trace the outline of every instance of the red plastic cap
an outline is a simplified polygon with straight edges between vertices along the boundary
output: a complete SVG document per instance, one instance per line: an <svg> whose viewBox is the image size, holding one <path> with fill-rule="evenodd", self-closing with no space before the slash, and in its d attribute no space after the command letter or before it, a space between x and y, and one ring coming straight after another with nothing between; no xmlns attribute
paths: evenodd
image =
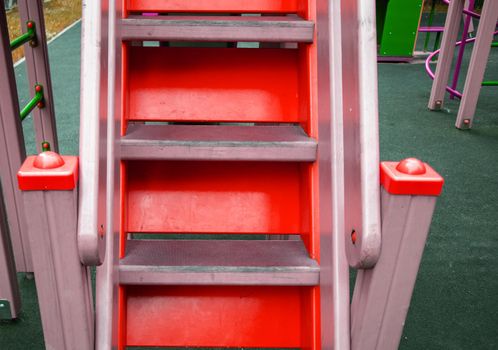
<svg viewBox="0 0 498 350"><path fill-rule="evenodd" d="M50 151L40 153L38 156L35 157L33 164L34 167L40 169L53 169L57 168L62 167L65 163L62 157L58 154L54 152Z"/></svg>
<svg viewBox="0 0 498 350"><path fill-rule="evenodd" d="M36 156L29 156L25 161L18 172L17 176L20 189L24 191L57 190L72 190L77 187L78 173L78 157L74 156L61 156L54 152L48 151Z"/></svg>
<svg viewBox="0 0 498 350"><path fill-rule="evenodd" d="M418 195L437 196L441 194L444 182L444 179L431 167L427 164L415 158L408 158L400 162L381 162L380 175L381 184L388 193L399 195Z"/></svg>

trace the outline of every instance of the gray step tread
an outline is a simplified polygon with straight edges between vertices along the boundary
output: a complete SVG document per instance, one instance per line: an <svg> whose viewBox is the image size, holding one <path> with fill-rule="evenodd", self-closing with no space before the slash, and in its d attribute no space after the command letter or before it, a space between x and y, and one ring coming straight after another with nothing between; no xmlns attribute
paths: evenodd
<svg viewBox="0 0 498 350"><path fill-rule="evenodd" d="M126 257L120 260L120 284L172 285L278 285L317 285L319 281L319 267L317 262L309 257L302 241L268 240L127 240Z"/></svg>
<svg viewBox="0 0 498 350"><path fill-rule="evenodd" d="M175 41L243 41L266 42L312 42L314 35L314 22L305 20L296 16L132 16L121 20L121 40L152 40Z"/></svg>
<svg viewBox="0 0 498 350"><path fill-rule="evenodd" d="M317 141L306 134L301 127L294 125L268 126L212 125L157 125L135 124L129 126L127 134L121 139L121 159L136 160L249 160L284 161L316 161Z"/></svg>

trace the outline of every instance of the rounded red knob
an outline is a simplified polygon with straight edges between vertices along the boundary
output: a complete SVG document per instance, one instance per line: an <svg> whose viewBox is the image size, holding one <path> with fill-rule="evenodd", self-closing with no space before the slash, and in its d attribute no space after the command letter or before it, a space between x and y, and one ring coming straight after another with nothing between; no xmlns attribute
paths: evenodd
<svg viewBox="0 0 498 350"><path fill-rule="evenodd" d="M423 162L418 159L414 158L407 158L403 160L397 165L396 170L402 173L410 175L421 175L426 173L426 168Z"/></svg>
<svg viewBox="0 0 498 350"><path fill-rule="evenodd" d="M65 163L61 156L57 153L50 151L40 153L34 160L33 166L39 169L52 169L60 167L64 165Z"/></svg>

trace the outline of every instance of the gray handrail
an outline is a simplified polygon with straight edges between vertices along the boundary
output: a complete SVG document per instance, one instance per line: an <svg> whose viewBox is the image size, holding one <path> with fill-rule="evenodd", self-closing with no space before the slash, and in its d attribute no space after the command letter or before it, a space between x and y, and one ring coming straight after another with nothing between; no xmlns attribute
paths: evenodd
<svg viewBox="0 0 498 350"><path fill-rule="evenodd" d="M343 70L344 118L345 176L345 223L346 247L349 264L356 268L372 268L379 259L381 244L380 194L379 177L379 140L377 86L377 68L376 64L377 50L376 34L375 1L348 1L343 3L342 19L343 23L343 62L347 62L348 68Z"/></svg>
<svg viewBox="0 0 498 350"><path fill-rule="evenodd" d="M101 31L108 28L102 28L101 17L101 0L83 0L82 40L81 89L80 118L80 176L79 185L78 244L80 259L83 264L91 266L103 263L105 252L105 195L106 151L105 147L100 147L105 144L106 126L106 100L101 96L104 92L105 87L101 86L101 56L102 52Z"/></svg>

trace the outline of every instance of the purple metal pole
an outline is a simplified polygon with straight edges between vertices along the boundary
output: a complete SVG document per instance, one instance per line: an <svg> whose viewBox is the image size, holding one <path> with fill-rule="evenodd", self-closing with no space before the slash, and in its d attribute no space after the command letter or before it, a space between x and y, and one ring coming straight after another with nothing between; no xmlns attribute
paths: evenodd
<svg viewBox="0 0 498 350"><path fill-rule="evenodd" d="M425 69L430 78L434 80L435 78L435 73L431 70L430 65L430 64L435 56L436 56L440 53L441 49L439 49L430 54L427 58L425 64ZM461 98L462 98L462 93L448 86L446 86L446 91L453 93L456 97ZM465 40L466 43L470 43L476 41L476 37L472 38L470 38ZM463 42L459 41L454 46L458 46L462 44L462 43ZM493 36L498 35L498 31L494 31L496 32L493 32Z"/></svg>
<svg viewBox="0 0 498 350"><path fill-rule="evenodd" d="M77 191L78 159L73 156L61 157L56 153L48 151L36 156L28 157L18 173L19 186L23 192L23 197L26 209L31 214L28 218L28 230L34 267L36 286L46 348L56 350L90 350L94 348L94 318L90 270L80 263L77 241L77 229L78 195Z"/></svg>
<svg viewBox="0 0 498 350"><path fill-rule="evenodd" d="M7 219L17 269L21 272L33 272L32 267L24 207L20 191L17 186L16 175L26 156L25 150L24 139L20 117L17 91L14 73L6 18L4 8L4 1L0 0L0 165L0 180L2 184Z"/></svg>
<svg viewBox="0 0 498 350"><path fill-rule="evenodd" d="M1 188L0 189L0 319L13 319L17 318L21 305L21 301L17 281L15 265L10 239L9 230L6 220L5 210ZM0 4L3 8L3 4Z"/></svg>
<svg viewBox="0 0 498 350"><path fill-rule="evenodd" d="M472 17L479 19L482 16L477 13L469 10L467 10L463 9L463 13ZM450 5L450 1L448 0L442 0L444 4ZM458 0L454 0L456 1Z"/></svg>
<svg viewBox="0 0 498 350"><path fill-rule="evenodd" d="M477 30L476 41L472 53L466 78L461 101L455 125L458 129L468 129L472 127L474 115L478 100L483 79L493 39L493 32L496 28L496 23L498 19L498 1L491 1L489 0L484 2L481 19Z"/></svg>
<svg viewBox="0 0 498 350"><path fill-rule="evenodd" d="M457 59L454 71L452 85L451 83L451 88L455 91L457 86L462 62L466 44L466 40L468 36L470 24L472 19L473 18L468 14L464 22L464 26L462 36L461 45L460 45ZM475 0L469 0L468 11L474 11ZM450 92L450 99L454 99L455 95L454 93Z"/></svg>
<svg viewBox="0 0 498 350"><path fill-rule="evenodd" d="M452 0L449 7L445 23L445 28L442 39L439 59L438 60L435 76L428 105L428 108L432 110L440 110L443 106L445 94L445 90L448 84L451 67L451 63L453 60L455 47L454 44L457 39L460 26L460 21L462 12L464 5L464 0ZM430 64L426 61L426 67Z"/></svg>
<svg viewBox="0 0 498 350"><path fill-rule="evenodd" d="M50 142L53 151L58 151L57 135L54 106L52 95L52 88L49 63L48 50L46 40L45 28L43 12L43 0L18 0L19 10L22 23L32 20L36 23L37 37L38 44L35 48L25 44L25 52L26 64L30 86L34 86L38 84L42 85L44 90L44 107L35 109L32 114L33 116L36 138L37 150L41 152L40 144L45 141ZM34 89L29 93L34 94Z"/></svg>

